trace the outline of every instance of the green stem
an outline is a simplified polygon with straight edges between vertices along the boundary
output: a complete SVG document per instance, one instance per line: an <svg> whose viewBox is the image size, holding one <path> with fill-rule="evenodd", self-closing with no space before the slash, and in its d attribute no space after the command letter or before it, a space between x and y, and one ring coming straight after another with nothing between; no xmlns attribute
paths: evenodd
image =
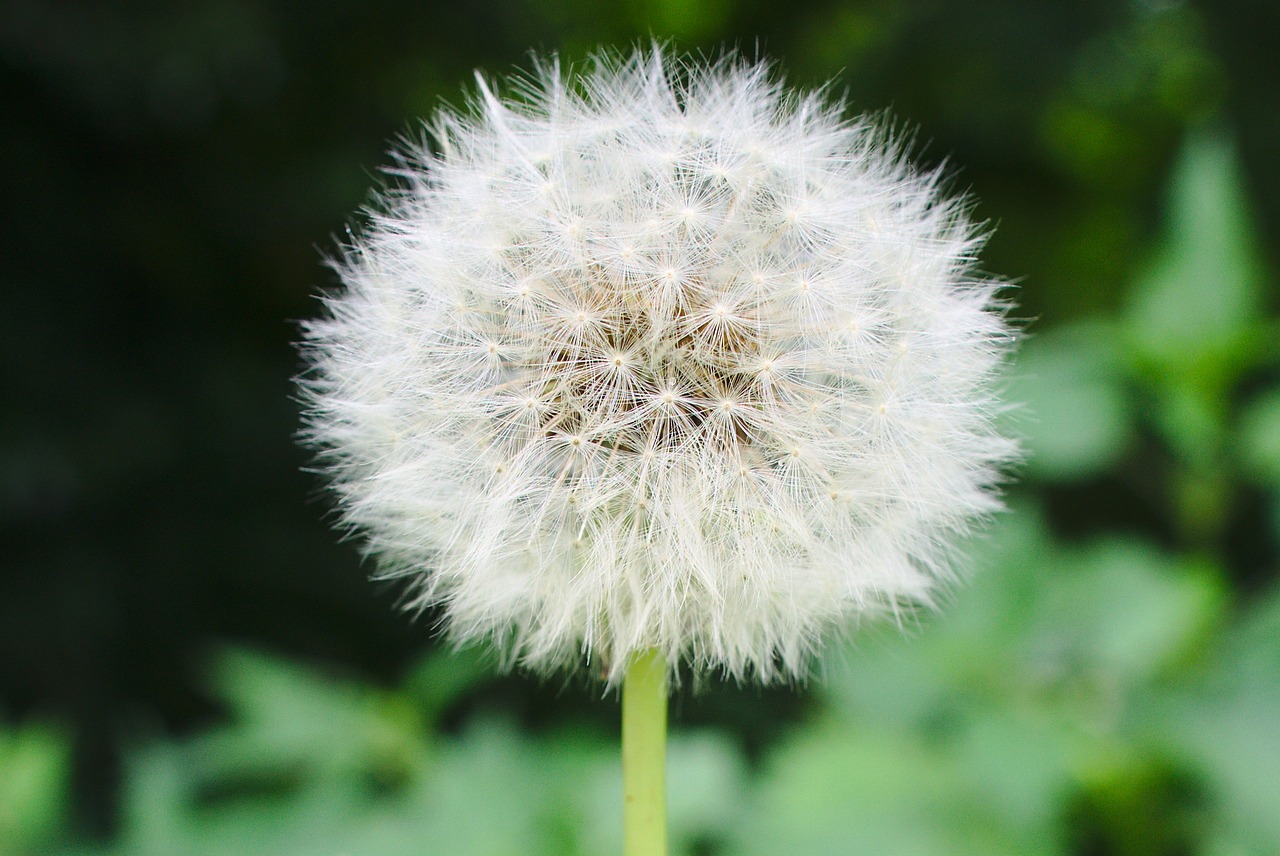
<svg viewBox="0 0 1280 856"><path fill-rule="evenodd" d="M666 665L662 653L654 648L636 655L628 665L622 687L622 755L624 794L624 856L667 856L665 782L667 695Z"/></svg>

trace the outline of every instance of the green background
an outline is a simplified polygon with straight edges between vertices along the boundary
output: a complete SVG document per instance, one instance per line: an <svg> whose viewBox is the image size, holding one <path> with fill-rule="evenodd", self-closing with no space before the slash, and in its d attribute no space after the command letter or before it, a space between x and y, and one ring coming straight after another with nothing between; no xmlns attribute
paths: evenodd
<svg viewBox="0 0 1280 856"><path fill-rule="evenodd" d="M0 854L148 855L617 854L620 840L616 699L590 684L495 675L482 651L451 654L395 608L397 591L369 584L355 548L328 529L332 506L294 441L297 321L319 312L313 295L333 282L320 263L379 180L389 142L444 102L459 104L475 67L497 75L525 63L531 47L579 60L593 48L671 39L677 49L714 54L726 45L773 57L795 85L835 84L856 110L885 111L914 138L919 161L947 164L953 188L976 196L976 217L993 225L984 268L1019 283L1017 316L1027 335L1010 375L1009 399L1026 404L1008 420L1031 452L1002 516L973 546L972 581L906 634L872 629L833 647L808 686L769 690L689 681L672 702L671 823L674 854L1201 854L1235 856L1280 853L1280 334L1275 273L1280 255L1280 6L1266 0L1083 2L773 2L758 0L491 0L476 3L54 2L8 0L0 6L0 390Z"/></svg>

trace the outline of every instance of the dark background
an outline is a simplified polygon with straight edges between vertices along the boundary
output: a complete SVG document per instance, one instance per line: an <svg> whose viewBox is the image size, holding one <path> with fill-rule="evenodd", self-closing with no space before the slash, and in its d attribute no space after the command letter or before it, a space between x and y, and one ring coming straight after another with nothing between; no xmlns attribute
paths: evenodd
<svg viewBox="0 0 1280 856"><path fill-rule="evenodd" d="M55 841L116 834L123 757L137 741L196 733L226 717L205 676L212 656L227 645L246 646L388 686L431 645L429 624L395 612L396 592L369 585L356 548L328 528L331 504L295 442L296 322L319 312L313 295L333 282L321 262L380 179L389 142L445 101L460 103L476 67L498 75L524 63L531 47L581 59L593 47L671 38L678 49L717 53L725 44L776 58L792 84L836 83L856 109L886 110L913 130L921 162L949 162L955 188L975 194L977 216L996 227L983 261L987 269L1020 282L1018 313L1035 336L1086 318L1117 316L1163 233L1169 177L1188 136L1206 129L1234 141L1261 269L1274 271L1280 247L1280 6L1266 0L1183 2L850 2L502 0L478 3L173 1L64 3L6 0L0 7L0 180L5 204L0 259L0 723L53 722L70 747L70 802ZM1229 475L1213 489L1214 523L1188 525L1186 504L1164 490L1178 475L1179 446L1143 420L1149 400L1133 395L1134 435L1109 464L1076 477L1031 469L1013 493L1045 507L1053 533L1066 543L1119 532L1179 555L1211 556L1227 597L1243 609L1277 582L1277 525L1270 524L1274 489ZM683 722L727 728L758 754L786 727L811 715L803 693L718 690L681 703ZM527 730L562 720L612 721L614 703L587 687L541 686L517 676L488 686L484 703L510 709ZM1221 387L1230 412L1279 381L1275 353L1262 346ZM1104 845L1078 844L1076 852L1176 852L1124 849L1103 835ZM1277 289L1265 278L1260 306L1274 318Z"/></svg>

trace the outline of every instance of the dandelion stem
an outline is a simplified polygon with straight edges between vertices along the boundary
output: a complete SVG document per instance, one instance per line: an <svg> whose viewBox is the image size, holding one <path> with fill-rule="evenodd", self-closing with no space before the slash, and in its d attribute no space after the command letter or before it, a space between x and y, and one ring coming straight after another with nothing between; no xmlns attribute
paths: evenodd
<svg viewBox="0 0 1280 856"><path fill-rule="evenodd" d="M667 703L666 663L661 651L650 649L635 655L628 666L622 687L622 755L624 794L624 856L667 856L665 786Z"/></svg>

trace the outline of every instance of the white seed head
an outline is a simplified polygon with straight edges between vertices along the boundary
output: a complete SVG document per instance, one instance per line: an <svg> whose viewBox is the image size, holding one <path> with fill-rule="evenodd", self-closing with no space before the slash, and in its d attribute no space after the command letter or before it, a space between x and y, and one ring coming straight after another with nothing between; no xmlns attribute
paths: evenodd
<svg viewBox="0 0 1280 856"><path fill-rule="evenodd" d="M448 633L459 641L490 638L511 663L546 672L590 661L615 682L631 653L653 646L696 670L767 681L803 676L822 640L864 617L926 603L950 575L957 536L999 504L992 491L1015 446L995 432L993 382L1012 341L993 283L972 271L978 237L958 203L939 195L936 174L916 172L882 131L822 95L790 93L766 68L730 58L712 65L676 63L656 48L624 57L602 55L568 81L552 60L512 85L516 97L503 101L481 81L473 111L436 116L433 147L413 143L399 151L401 185L383 196L367 228L336 265L345 287L328 299L328 317L306 325L308 435L332 475L346 523L363 533L383 575L408 579L416 607L438 606Z"/></svg>

